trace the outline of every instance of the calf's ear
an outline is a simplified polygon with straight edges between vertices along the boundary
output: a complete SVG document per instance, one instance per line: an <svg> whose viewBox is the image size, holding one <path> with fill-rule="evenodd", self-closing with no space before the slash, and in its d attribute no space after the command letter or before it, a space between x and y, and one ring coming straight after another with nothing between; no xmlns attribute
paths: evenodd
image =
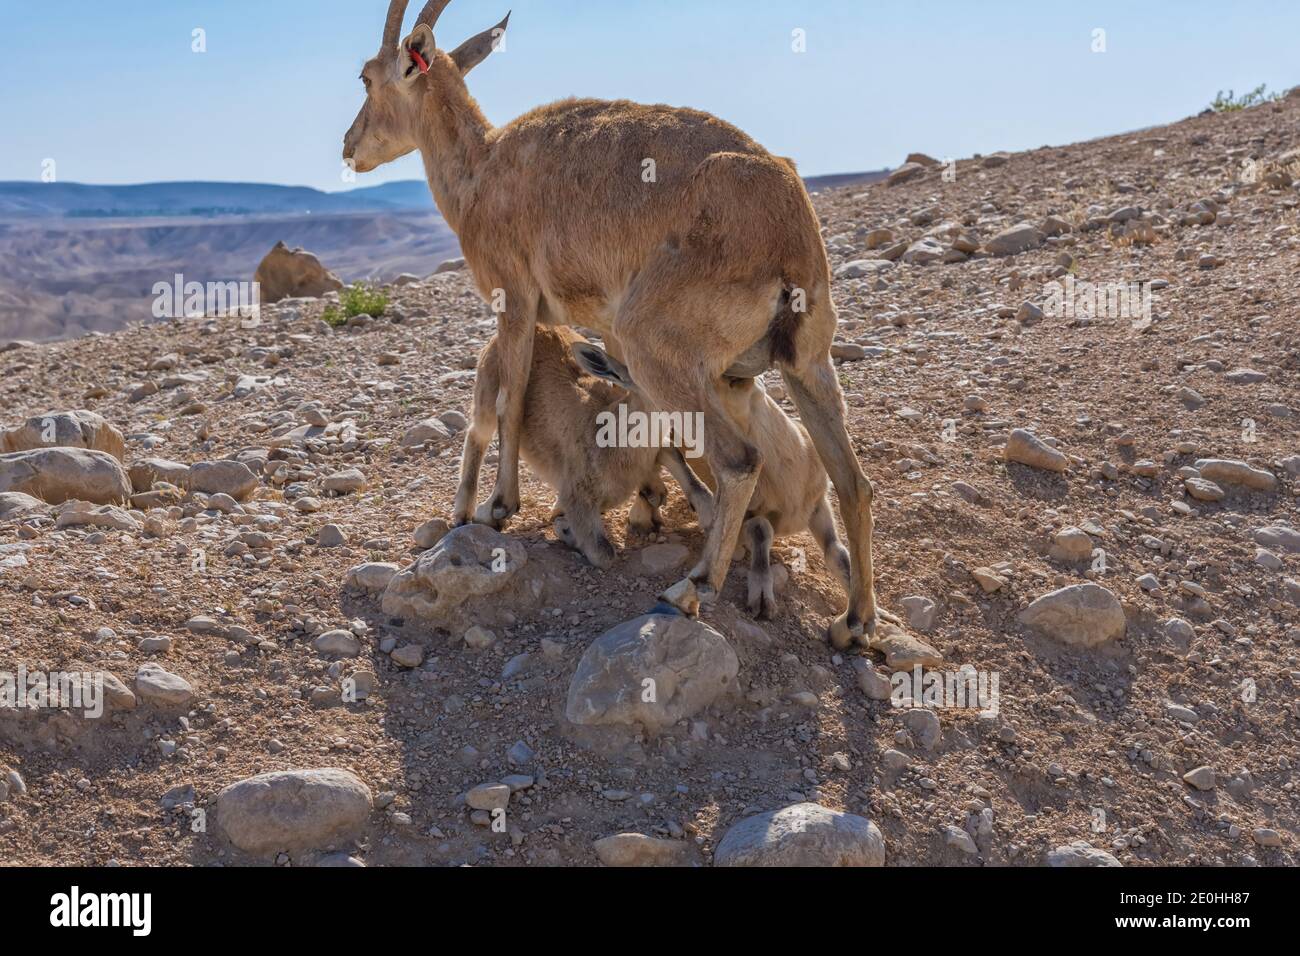
<svg viewBox="0 0 1300 956"><path fill-rule="evenodd" d="M625 366L602 349L588 343L576 343L571 348L580 366L589 374L612 382L630 390L635 387Z"/></svg>

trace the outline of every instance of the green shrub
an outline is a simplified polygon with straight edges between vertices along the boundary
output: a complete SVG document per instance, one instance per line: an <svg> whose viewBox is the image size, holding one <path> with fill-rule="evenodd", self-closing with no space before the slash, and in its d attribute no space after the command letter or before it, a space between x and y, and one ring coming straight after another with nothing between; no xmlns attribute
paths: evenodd
<svg viewBox="0 0 1300 956"><path fill-rule="evenodd" d="M1282 93L1267 93L1266 84L1261 85L1237 98L1231 89L1225 92L1220 90L1208 108L1217 113L1236 111L1281 99Z"/></svg>
<svg viewBox="0 0 1300 956"><path fill-rule="evenodd" d="M386 294L371 286L358 282L341 291L339 304L327 307L322 316L323 321L334 327L343 326L350 318L364 314L377 318L383 315L390 300Z"/></svg>

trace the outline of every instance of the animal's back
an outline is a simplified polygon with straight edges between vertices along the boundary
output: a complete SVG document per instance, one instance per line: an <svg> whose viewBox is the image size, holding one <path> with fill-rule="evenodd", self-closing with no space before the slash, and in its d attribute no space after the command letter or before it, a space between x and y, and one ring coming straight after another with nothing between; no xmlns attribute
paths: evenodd
<svg viewBox="0 0 1300 956"><path fill-rule="evenodd" d="M482 285L489 290L515 265L497 274L503 230L510 232L511 262L521 261L549 307L552 321L611 331L608 307L656 250L696 242L727 268L810 287L828 274L818 221L792 162L772 155L737 127L697 110L624 101L566 100L531 111L493 132L475 201L461 228L461 243Z"/></svg>

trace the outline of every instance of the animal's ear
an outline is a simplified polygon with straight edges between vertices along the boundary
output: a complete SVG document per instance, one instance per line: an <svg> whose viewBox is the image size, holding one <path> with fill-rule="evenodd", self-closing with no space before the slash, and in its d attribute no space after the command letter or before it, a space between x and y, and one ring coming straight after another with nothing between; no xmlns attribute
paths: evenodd
<svg viewBox="0 0 1300 956"><path fill-rule="evenodd" d="M589 374L612 382L630 390L635 387L625 366L602 349L588 343L576 343L571 347L575 357L581 367Z"/></svg>
<svg viewBox="0 0 1300 956"><path fill-rule="evenodd" d="M460 70L462 76L466 74L491 54L504 45L504 37L510 15L508 12L506 17L497 25L469 39L450 54Z"/></svg>
<svg viewBox="0 0 1300 956"><path fill-rule="evenodd" d="M427 73L431 62L436 54L433 31L427 24L419 23L402 42L398 64L398 68L404 82L412 82L421 75Z"/></svg>

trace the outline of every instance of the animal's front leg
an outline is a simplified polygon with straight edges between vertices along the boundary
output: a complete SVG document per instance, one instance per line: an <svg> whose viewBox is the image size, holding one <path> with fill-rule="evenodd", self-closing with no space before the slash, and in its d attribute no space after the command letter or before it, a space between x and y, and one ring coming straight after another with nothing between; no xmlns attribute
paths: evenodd
<svg viewBox="0 0 1300 956"><path fill-rule="evenodd" d="M676 447L667 447L660 452L658 463L666 467L686 495L692 511L696 514L697 522L701 530L708 530L712 523L714 507L714 496L690 467L681 451Z"/></svg>
<svg viewBox="0 0 1300 956"><path fill-rule="evenodd" d="M629 529L639 534L648 534L656 532L662 525L660 509L667 499L667 487L657 473L658 469L656 464L655 474L648 476L641 486L629 512L628 525Z"/></svg>
<svg viewBox="0 0 1300 956"><path fill-rule="evenodd" d="M500 529L520 508L518 468L525 398L531 370L536 311L535 302L530 300L525 308L521 296L507 297L507 310L498 314L498 329L500 352L500 382L497 399L499 459L495 485L490 499L479 507L475 516L476 521Z"/></svg>
<svg viewBox="0 0 1300 956"><path fill-rule="evenodd" d="M453 509L453 525L460 526L468 523L476 504L479 484L479 475L485 452L497 427L496 405L499 388L499 367L495 342L480 355L476 373L472 421L465 435L461 466L461 477Z"/></svg>

